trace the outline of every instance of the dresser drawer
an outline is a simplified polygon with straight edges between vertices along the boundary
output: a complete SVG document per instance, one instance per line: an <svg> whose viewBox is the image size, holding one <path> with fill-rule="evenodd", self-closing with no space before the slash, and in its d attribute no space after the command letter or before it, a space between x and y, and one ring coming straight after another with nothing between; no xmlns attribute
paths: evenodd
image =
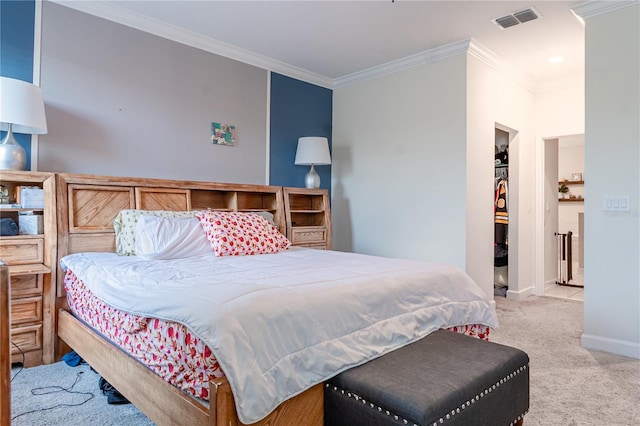
<svg viewBox="0 0 640 426"><path fill-rule="evenodd" d="M43 291L43 274L32 274L30 275L16 275L11 277L11 296L13 299L25 297L29 296L42 295Z"/></svg>
<svg viewBox="0 0 640 426"><path fill-rule="evenodd" d="M43 247L44 243L43 238L4 238L0 240L0 257L9 265L18 265L43 263Z"/></svg>
<svg viewBox="0 0 640 426"><path fill-rule="evenodd" d="M42 325L40 324L12 328L11 333L11 342L12 340L11 351L12 355L19 354L21 349L24 353L25 352L41 349L42 347ZM18 346L20 350L15 347L14 344Z"/></svg>
<svg viewBox="0 0 640 426"><path fill-rule="evenodd" d="M38 322L42 321L42 296L37 296L35 297L31 297L11 300L11 322L12 326L23 324Z"/></svg>
<svg viewBox="0 0 640 426"><path fill-rule="evenodd" d="M327 237L327 233L326 228L322 227L300 227L296 228L293 228L291 234L291 243L294 245L303 245L315 243L326 243Z"/></svg>

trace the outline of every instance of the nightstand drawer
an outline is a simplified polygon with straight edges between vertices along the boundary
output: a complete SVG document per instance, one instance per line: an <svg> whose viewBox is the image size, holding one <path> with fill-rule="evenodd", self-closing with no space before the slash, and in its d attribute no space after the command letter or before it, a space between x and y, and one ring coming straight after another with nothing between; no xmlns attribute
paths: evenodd
<svg viewBox="0 0 640 426"><path fill-rule="evenodd" d="M38 322L42 322L42 299L41 295L36 297L32 297L19 299L15 299L11 301L11 322L12 326L29 323Z"/></svg>
<svg viewBox="0 0 640 426"><path fill-rule="evenodd" d="M294 245L303 245L313 243L326 243L327 235L326 228L322 227L301 227L297 228L293 228L291 233L292 237L291 243Z"/></svg>
<svg viewBox="0 0 640 426"><path fill-rule="evenodd" d="M43 263L43 248L44 242L42 238L4 238L0 240L0 257L9 265L18 265Z"/></svg>
<svg viewBox="0 0 640 426"><path fill-rule="evenodd" d="M11 295L12 299L15 299L29 296L42 295L43 291L43 274L31 274L29 275L15 275L11 277Z"/></svg>
<svg viewBox="0 0 640 426"><path fill-rule="evenodd" d="M12 340L11 351L12 355L19 354L21 349L24 353L25 352L41 349L42 345L42 325L40 324L33 325L13 328L11 331L11 342ZM14 344L20 348L19 351L14 345Z"/></svg>
<svg viewBox="0 0 640 426"><path fill-rule="evenodd" d="M326 243L322 243L318 244L298 244L297 246L301 247L305 247L314 249L323 250L327 250L327 246Z"/></svg>

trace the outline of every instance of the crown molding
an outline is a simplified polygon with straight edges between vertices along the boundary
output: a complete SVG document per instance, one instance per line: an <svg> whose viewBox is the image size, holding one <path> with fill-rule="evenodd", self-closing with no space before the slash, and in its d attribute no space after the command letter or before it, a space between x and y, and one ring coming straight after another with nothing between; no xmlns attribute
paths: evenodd
<svg viewBox="0 0 640 426"><path fill-rule="evenodd" d="M463 40L418 53L404 58L341 77L333 80L333 88L338 88L361 81L376 78L424 64L436 62L454 56L467 53L499 72L531 92L534 92L534 84L529 78L510 65L492 51L473 38Z"/></svg>
<svg viewBox="0 0 640 426"><path fill-rule="evenodd" d="M563 88L576 84L576 77L536 85L524 74L513 67L493 52L473 38L444 45L364 70L333 79L210 38L123 8L111 2L66 0L49 0L54 3L129 27L224 57L326 88L334 89L362 81L379 77L462 54L469 54L533 93ZM578 5L572 9L579 16L588 17L640 3L639 0L605 1L592 0Z"/></svg>
<svg viewBox="0 0 640 426"><path fill-rule="evenodd" d="M333 88L332 79L237 47L213 39L143 15L123 8L112 3L93 1L83 1L49 0L55 3L85 13L123 25L221 56L304 81L327 88Z"/></svg>
<svg viewBox="0 0 640 426"><path fill-rule="evenodd" d="M585 78L584 74L581 74L541 83L540 83L535 86L535 93L540 93L559 90L576 87L584 87L585 82Z"/></svg>
<svg viewBox="0 0 640 426"><path fill-rule="evenodd" d="M358 82L379 77L418 66L424 64L435 62L454 56L467 53L469 45L469 40L463 40L425 51L361 71L337 78L333 80L333 88L337 88Z"/></svg>
<svg viewBox="0 0 640 426"><path fill-rule="evenodd" d="M476 40L472 38L469 42L468 54L479 60L530 92L534 92L535 86L532 80L524 74L505 61L499 56Z"/></svg>
<svg viewBox="0 0 640 426"><path fill-rule="evenodd" d="M636 0L602 1L604 0L590 0L575 6L571 9L574 13L582 18L588 18L613 11L627 7L640 4L640 1Z"/></svg>

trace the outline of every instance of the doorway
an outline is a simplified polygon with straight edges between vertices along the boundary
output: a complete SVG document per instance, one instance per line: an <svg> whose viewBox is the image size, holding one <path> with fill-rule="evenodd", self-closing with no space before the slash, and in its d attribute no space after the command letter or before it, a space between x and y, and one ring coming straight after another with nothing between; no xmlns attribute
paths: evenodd
<svg viewBox="0 0 640 426"><path fill-rule="evenodd" d="M494 296L501 296L516 300L520 300L525 293L519 288L518 263L518 214L517 210L518 200L517 173L517 164L519 140L519 131L502 124L495 122L495 160L494 164L495 176L493 197L494 201ZM510 157L513 161L509 161Z"/></svg>
<svg viewBox="0 0 640 426"><path fill-rule="evenodd" d="M509 132L496 127L495 130L495 152L494 169L495 173L494 190L494 295L506 297L509 286L508 262L509 260L509 206L508 202L509 198L509 143L510 141Z"/></svg>
<svg viewBox="0 0 640 426"><path fill-rule="evenodd" d="M543 281L542 295L583 300L584 274L584 134L558 137L544 140L543 227L544 238Z"/></svg>

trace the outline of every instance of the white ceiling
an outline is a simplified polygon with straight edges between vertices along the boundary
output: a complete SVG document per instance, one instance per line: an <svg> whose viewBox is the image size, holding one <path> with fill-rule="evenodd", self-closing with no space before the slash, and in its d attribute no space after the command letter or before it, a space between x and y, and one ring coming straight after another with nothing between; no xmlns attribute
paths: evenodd
<svg viewBox="0 0 640 426"><path fill-rule="evenodd" d="M404 0L340 1L193 1L139 0L135 1L56 1L61 4L199 47L215 47L208 50L280 71L289 69L297 76L308 76L307 80L325 82L326 86L362 72L446 45L472 39L515 68L534 87L584 76L584 26L570 9L583 1L410 1ZM502 30L493 23L492 19L532 6L542 15L539 19ZM549 63L549 57L562 55L565 61L555 64Z"/></svg>

